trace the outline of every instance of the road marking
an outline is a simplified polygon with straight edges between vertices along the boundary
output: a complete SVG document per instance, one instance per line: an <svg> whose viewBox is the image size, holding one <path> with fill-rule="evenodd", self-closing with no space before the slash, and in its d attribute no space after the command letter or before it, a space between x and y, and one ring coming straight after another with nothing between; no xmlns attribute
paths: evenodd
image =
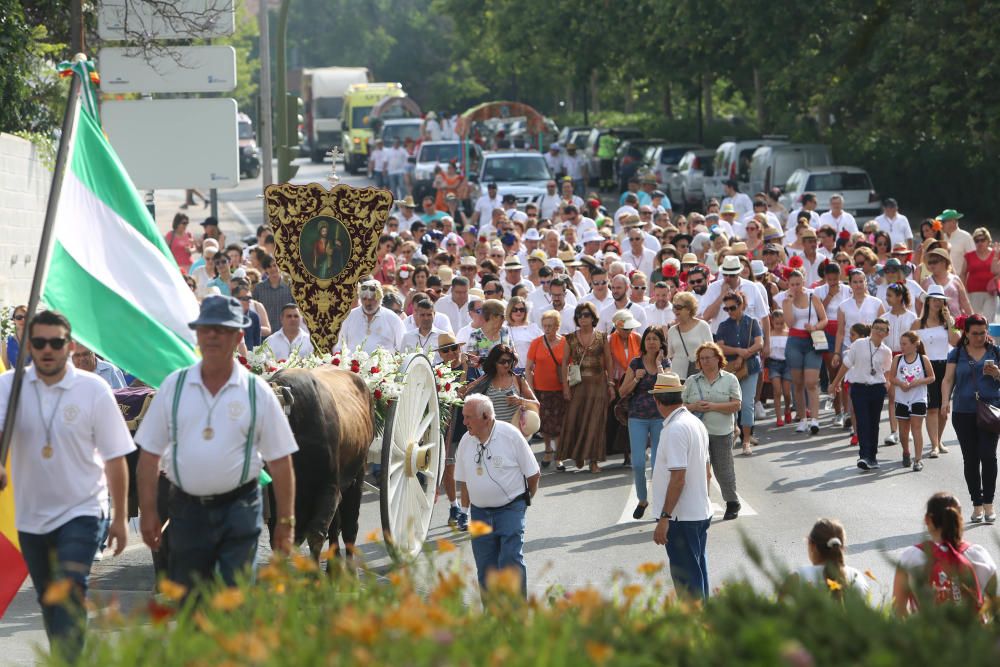
<svg viewBox="0 0 1000 667"><path fill-rule="evenodd" d="M249 234L255 234L256 230L250 222L249 220L232 201L225 202L227 208L232 214L246 229Z"/></svg>
<svg viewBox="0 0 1000 667"><path fill-rule="evenodd" d="M629 483L629 495L617 524L649 522L660 513L651 506L647 508L646 516L639 520L633 519L632 514L638 502L638 498L634 483ZM725 512L725 506L721 498L721 490L713 474L709 491L713 517L721 517ZM759 515L747 501L738 494L738 498L741 505L740 516L754 516ZM651 501L652 491L650 483L648 495ZM713 496L720 498L720 502L712 501ZM647 483L649 474L647 471Z"/></svg>

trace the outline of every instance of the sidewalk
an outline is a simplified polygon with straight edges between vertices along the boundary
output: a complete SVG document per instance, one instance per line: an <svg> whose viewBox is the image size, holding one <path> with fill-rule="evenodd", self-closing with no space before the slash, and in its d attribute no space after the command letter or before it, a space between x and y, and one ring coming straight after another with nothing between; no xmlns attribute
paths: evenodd
<svg viewBox="0 0 1000 667"><path fill-rule="evenodd" d="M203 206L200 200L196 198L197 203L185 209L180 208L184 201L185 190L155 190L155 219L161 234L165 234L171 230L173 217L179 212L185 212L190 219L189 232L197 239L202 233L200 224L211 214L211 208ZM220 200L218 204L218 216L220 228L228 242L241 241L246 237L255 235L256 230L234 204Z"/></svg>

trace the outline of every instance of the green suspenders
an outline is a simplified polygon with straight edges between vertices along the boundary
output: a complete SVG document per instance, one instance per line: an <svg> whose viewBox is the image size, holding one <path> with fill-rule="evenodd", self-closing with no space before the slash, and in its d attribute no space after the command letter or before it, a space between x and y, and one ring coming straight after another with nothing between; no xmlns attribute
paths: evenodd
<svg viewBox="0 0 1000 667"><path fill-rule="evenodd" d="M180 399L187 374L189 369L183 369L178 377L173 397L170 434L171 438L173 471L176 485L183 490L179 473L178 458L177 418ZM255 434L256 420L256 381L254 377L249 377L250 424L245 445L244 460L241 478L238 487L246 483L249 472L252 451Z"/></svg>

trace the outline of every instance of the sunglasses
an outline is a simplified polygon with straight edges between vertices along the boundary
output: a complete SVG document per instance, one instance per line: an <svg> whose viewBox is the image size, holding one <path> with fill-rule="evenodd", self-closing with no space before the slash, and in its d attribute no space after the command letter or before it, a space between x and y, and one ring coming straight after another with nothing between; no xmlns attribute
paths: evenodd
<svg viewBox="0 0 1000 667"><path fill-rule="evenodd" d="M367 295L372 296L377 296L377 290L369 288L364 288L360 290L360 294L363 296ZM408 274L403 273L406 275L401 275L402 278L408 277Z"/></svg>
<svg viewBox="0 0 1000 667"><path fill-rule="evenodd" d="M604 286L608 284L608 282L606 281L594 281L592 284L595 286Z"/></svg>
<svg viewBox="0 0 1000 667"><path fill-rule="evenodd" d="M470 312L476 314L482 314L483 310L481 307L479 308L470 308Z"/></svg>
<svg viewBox="0 0 1000 667"><path fill-rule="evenodd" d="M513 359L509 358L502 358L497 361L497 363L502 365L509 366L513 364Z"/></svg>
<svg viewBox="0 0 1000 667"><path fill-rule="evenodd" d="M526 308L520 307L514 307L511 312L514 313L526 313Z"/></svg>
<svg viewBox="0 0 1000 667"><path fill-rule="evenodd" d="M734 312L738 310L738 307L734 306L727 306L729 307L724 307L723 310L728 313Z"/></svg>
<svg viewBox="0 0 1000 667"><path fill-rule="evenodd" d="M247 296L243 296L241 297L237 297L237 299L241 302L250 302L251 298Z"/></svg>
<svg viewBox="0 0 1000 667"><path fill-rule="evenodd" d="M634 290L641 291L645 291L648 287L644 285L633 285L632 288Z"/></svg>
<svg viewBox="0 0 1000 667"><path fill-rule="evenodd" d="M698 286L703 284L706 282L703 280L696 281L690 280L689 279L688 284L691 286Z"/></svg>
<svg viewBox="0 0 1000 667"><path fill-rule="evenodd" d="M493 295L501 293L499 290L487 290L483 292L486 295Z"/></svg>
<svg viewBox="0 0 1000 667"><path fill-rule="evenodd" d="M56 351L63 349L68 340L67 338L59 337L54 338L32 337L30 341L32 348L36 350L43 350L47 345Z"/></svg>
<svg viewBox="0 0 1000 667"><path fill-rule="evenodd" d="M21 314L19 314L13 316L13 320L16 321L21 321L25 320L25 315Z"/></svg>
<svg viewBox="0 0 1000 667"><path fill-rule="evenodd" d="M445 354L451 353L459 350L459 345L451 345L445 346L439 349L439 352Z"/></svg>

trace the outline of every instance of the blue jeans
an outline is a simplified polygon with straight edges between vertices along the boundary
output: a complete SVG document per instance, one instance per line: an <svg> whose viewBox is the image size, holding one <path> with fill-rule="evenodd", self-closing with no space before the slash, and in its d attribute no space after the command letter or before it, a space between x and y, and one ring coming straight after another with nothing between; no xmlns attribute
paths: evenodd
<svg viewBox="0 0 1000 667"><path fill-rule="evenodd" d="M233 501L216 506L204 506L177 493L175 488L171 488L168 501L170 544L168 555L168 576L172 581L182 584L190 589L200 582L208 582L218 573L227 586L235 585L237 575L250 570L256 558L258 540L263 527L261 494L259 486L255 485L251 491Z"/></svg>
<svg viewBox="0 0 1000 667"><path fill-rule="evenodd" d="M396 174L388 174L388 187L393 192L394 196L397 200L402 200L405 195L405 188L404 173L400 173Z"/></svg>
<svg viewBox="0 0 1000 667"><path fill-rule="evenodd" d="M19 531L18 535L21 551L42 609L42 616L45 630L53 650L72 664L83 648L87 623L87 616L83 603L86 596L90 571L99 542L100 519L95 516L73 518L58 528L46 534L34 534ZM64 603L51 606L42 603L42 598L50 583L65 577L73 581L76 589Z"/></svg>
<svg viewBox="0 0 1000 667"><path fill-rule="evenodd" d="M707 566L707 531L711 523L711 518L700 521L670 521L667 539L666 551L675 588L678 593L705 599L709 596L709 584Z"/></svg>
<svg viewBox="0 0 1000 667"><path fill-rule="evenodd" d="M855 427L859 443L859 457L869 462L877 461L877 457L879 426L882 409L887 392L885 384L873 384L869 385L852 383L850 387L850 397L855 413L856 420Z"/></svg>
<svg viewBox="0 0 1000 667"><path fill-rule="evenodd" d="M628 429L630 441L632 469L635 487L639 501L647 501L647 489L645 471L645 450L648 437L651 443L651 467L654 466L663 422L662 418L643 419L629 417L628 422Z"/></svg>
<svg viewBox="0 0 1000 667"><path fill-rule="evenodd" d="M742 401L739 416L741 427L753 427L754 423L754 414L756 390L758 381L761 373L757 372L749 375L740 382Z"/></svg>
<svg viewBox="0 0 1000 667"><path fill-rule="evenodd" d="M490 534L474 538L472 542L472 548L477 568L477 575L481 591L487 591L486 580L487 574L492 570L502 570L509 567L515 567L520 570L522 594L526 597L526 570L523 554L526 508L526 501L518 499L501 508L494 509L482 508L472 505L470 509L470 518L475 521L480 521L490 526L493 530Z"/></svg>

